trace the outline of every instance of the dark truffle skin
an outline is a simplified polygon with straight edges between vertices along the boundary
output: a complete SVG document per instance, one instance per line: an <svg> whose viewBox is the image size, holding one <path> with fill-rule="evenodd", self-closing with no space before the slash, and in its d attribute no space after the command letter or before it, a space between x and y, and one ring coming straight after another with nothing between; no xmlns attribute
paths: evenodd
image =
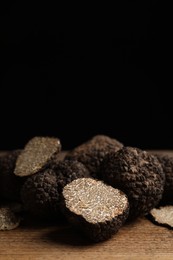
<svg viewBox="0 0 173 260"><path fill-rule="evenodd" d="M24 206L24 208L30 212L31 214L35 216L43 219L52 218L52 219L60 215L58 203L59 203L59 197L58 186L57 177L54 171L50 169L45 169L45 170L31 176L27 178L27 179L22 188L21 192L21 196Z"/></svg>
<svg viewBox="0 0 173 260"><path fill-rule="evenodd" d="M151 209L158 205L161 199L164 190L165 178L161 165L156 157L147 153L146 151L143 151L137 148L128 147L124 147L115 153L111 153L106 156L102 164L101 169L102 177L105 182L121 190L128 196L130 207L129 219L133 219L139 216L148 214Z"/></svg>
<svg viewBox="0 0 173 260"><path fill-rule="evenodd" d="M15 151L10 151L0 156L0 197L4 199L11 200L15 200L20 201L20 190L22 185L24 181L24 179L18 178L20 177L14 175L14 170L16 161L18 157L21 152L21 150L13 150Z"/></svg>
<svg viewBox="0 0 173 260"><path fill-rule="evenodd" d="M48 168L40 172L29 177L28 178L22 187L21 196L25 209L29 211L31 214L36 216L40 218L49 219L55 219L60 216L61 216L59 208L60 199L60 195L63 188L66 184L77 178L88 176L88 171L85 166L80 163L76 161L64 161L62 162L60 161L55 164L51 166L53 168Z"/></svg>
<svg viewBox="0 0 173 260"><path fill-rule="evenodd" d="M65 185L76 179L86 177L90 177L90 175L88 169L81 163L77 161L69 160L63 160L65 161L54 162L51 166L51 167L55 172L57 176L58 182L58 188L59 192L61 192Z"/></svg>
<svg viewBox="0 0 173 260"><path fill-rule="evenodd" d="M64 187L62 194L62 201L61 208L63 212L69 221L71 223L75 226L83 231L85 235L95 242L99 242L110 238L114 234L118 231L128 217L129 207L128 199L124 193L112 187L105 184L101 181L89 178L81 178L73 181Z"/></svg>
<svg viewBox="0 0 173 260"><path fill-rule="evenodd" d="M166 155L156 154L157 157L162 166L163 170L163 171L165 174L165 184L164 191L161 203L165 203L165 204L173 202L173 157Z"/></svg>
<svg viewBox="0 0 173 260"><path fill-rule="evenodd" d="M96 136L95 136L90 140L88 142L84 143L68 153L66 157L66 159L74 159L79 161L85 165L88 169L89 170L91 175L95 178L99 178L99 171L100 165L102 161L106 154L112 151L116 151L123 147L123 146L120 142L115 139L102 135L98 135Z"/></svg>

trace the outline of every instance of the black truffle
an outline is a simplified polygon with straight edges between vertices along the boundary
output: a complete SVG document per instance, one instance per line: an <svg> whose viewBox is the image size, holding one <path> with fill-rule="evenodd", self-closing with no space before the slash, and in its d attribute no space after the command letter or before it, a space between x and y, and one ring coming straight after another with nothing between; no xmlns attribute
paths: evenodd
<svg viewBox="0 0 173 260"><path fill-rule="evenodd" d="M16 162L16 166L14 171L15 175L22 177L31 175L41 170L47 166L51 161L56 154L60 152L61 148L61 144L59 139L55 138L47 137L34 137L27 143L24 149L19 156Z"/></svg>
<svg viewBox="0 0 173 260"><path fill-rule="evenodd" d="M21 198L23 202L24 208L28 211L33 215L40 218L44 219L55 218L60 215L59 206L59 202L58 181L57 176L53 170L49 169L44 170L29 177L28 177L23 186L21 190Z"/></svg>
<svg viewBox="0 0 173 260"><path fill-rule="evenodd" d="M0 230L6 231L4 230L10 230L14 229L18 227L20 223L20 217L15 214L9 207L0 207Z"/></svg>
<svg viewBox="0 0 173 260"><path fill-rule="evenodd" d="M166 155L156 154L157 157L162 166L163 170L163 171L165 174L165 184L164 191L161 203L167 204L168 203L172 203L173 201L173 158L172 156Z"/></svg>
<svg viewBox="0 0 173 260"><path fill-rule="evenodd" d="M102 163L101 170L103 180L114 187L118 188L124 192L128 196L130 207L129 219L134 219L135 217L145 215L160 202L163 193L165 181L165 176L162 169L161 165L156 157L147 153L146 151L143 151L137 148L128 147L124 147L115 153L111 153L107 155Z"/></svg>
<svg viewBox="0 0 173 260"><path fill-rule="evenodd" d="M16 161L21 152L21 150L16 150L12 151L9 151L4 154L1 156L0 157L0 197L4 199L21 201L20 200L20 190L24 180L19 177L14 175L14 172Z"/></svg>
<svg viewBox="0 0 173 260"><path fill-rule="evenodd" d="M150 211L150 216L151 216L154 223L159 225L168 227L173 228L173 206L171 205L167 205L169 206L163 206L159 208L155 208Z"/></svg>
<svg viewBox="0 0 173 260"><path fill-rule="evenodd" d="M81 178L76 180L75 180L65 186L62 194L63 198L62 203L62 210L66 216L69 222L81 229L89 238L95 242L103 241L109 238L118 231L123 224L127 218L129 210L129 206L127 196L119 190L105 184L101 181L99 181L89 178Z"/></svg>
<svg viewBox="0 0 173 260"><path fill-rule="evenodd" d="M84 143L68 153L66 157L66 159L74 159L79 161L83 163L89 170L91 175L95 178L99 178L99 172L100 164L107 153L112 152L110 151L115 151L119 150L123 146L120 142L115 139L102 135L99 135L95 136L90 140L88 142Z"/></svg>
<svg viewBox="0 0 173 260"><path fill-rule="evenodd" d="M21 195L22 200L26 209L27 210L34 215L41 218L45 218L52 219L57 217L61 215L59 209L60 195L64 186L68 183L77 178L88 176L88 170L80 162L74 161L60 161L51 165L51 168L47 168L44 170L29 177L24 184L22 188Z"/></svg>

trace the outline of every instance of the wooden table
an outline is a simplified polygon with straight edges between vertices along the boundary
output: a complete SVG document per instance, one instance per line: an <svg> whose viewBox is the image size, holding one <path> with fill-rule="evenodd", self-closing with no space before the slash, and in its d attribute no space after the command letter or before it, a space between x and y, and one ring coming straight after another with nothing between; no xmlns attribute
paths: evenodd
<svg viewBox="0 0 173 260"><path fill-rule="evenodd" d="M0 231L0 259L4 260L21 259L41 260L66 259L109 259L140 259L138 260L147 259L173 259L173 230L155 225L146 218L140 218L133 223L127 224L120 229L118 233L109 240L101 243L95 244L88 243L88 242L81 234L65 223L53 224L38 223L26 220L19 228L11 231ZM173 151L165 152L173 155Z"/></svg>

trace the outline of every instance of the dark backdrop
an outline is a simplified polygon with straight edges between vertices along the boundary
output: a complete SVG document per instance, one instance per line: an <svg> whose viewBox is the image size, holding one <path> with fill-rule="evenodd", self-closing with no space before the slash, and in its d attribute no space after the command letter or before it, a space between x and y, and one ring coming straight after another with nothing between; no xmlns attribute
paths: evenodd
<svg viewBox="0 0 173 260"><path fill-rule="evenodd" d="M96 9L92 6L69 6L64 9L59 6L54 6L50 4L42 5L19 3L7 4L1 10L0 49L1 53L0 104L0 149L15 149L23 146L29 138L38 135L58 136L62 141L63 149L69 149L96 134L106 134L116 138L126 145L137 146L145 149L150 148L173 149L172 102L171 92L167 89L171 81L171 75L168 62L170 54L169 35L166 31L168 25L163 16L163 7L159 1L123 1L122 4L107 7L99 5Z"/></svg>

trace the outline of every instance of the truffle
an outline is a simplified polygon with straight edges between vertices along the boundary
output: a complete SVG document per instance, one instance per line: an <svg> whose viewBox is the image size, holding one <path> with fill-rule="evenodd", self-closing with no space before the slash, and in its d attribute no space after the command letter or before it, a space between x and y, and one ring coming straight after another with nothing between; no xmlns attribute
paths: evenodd
<svg viewBox="0 0 173 260"><path fill-rule="evenodd" d="M107 154L101 166L101 174L104 181L112 186L121 190L128 196L130 206L129 219L133 219L136 217L148 214L150 210L156 206L161 200L164 188L165 180L165 176L162 168L157 158L153 155L148 154L148 153L137 148L127 147L123 147L121 150Z"/></svg>
<svg viewBox="0 0 173 260"><path fill-rule="evenodd" d="M55 218L60 215L59 214L59 208L58 201L59 203L58 181L57 176L53 170L51 169L46 169L42 171L40 171L40 172L28 177L23 186L21 190L21 197L25 210L29 211L31 214L35 216L44 219Z"/></svg>
<svg viewBox="0 0 173 260"><path fill-rule="evenodd" d="M24 176L28 176L33 174L43 169L52 159L56 154L60 152L61 148L60 140L56 138L46 137L34 137L27 143L24 149L19 156L16 162L16 166L14 171L15 175L23 177Z"/></svg>
<svg viewBox="0 0 173 260"><path fill-rule="evenodd" d="M127 218L129 210L128 200L125 194L119 190L105 184L101 181L96 180L91 178L79 178L66 185L63 190L62 195L63 196L62 203L62 211L66 216L69 222L81 229L87 237L89 237L92 241L97 242L102 241L108 239L119 230Z"/></svg>
<svg viewBox="0 0 173 260"><path fill-rule="evenodd" d="M83 163L89 170L91 175L95 178L99 178L99 172L100 164L107 153L111 152L112 151L116 151L123 147L123 145L118 141L117 140L104 135L97 135L87 142L82 144L71 151L67 154L66 159L74 159L79 161Z"/></svg>
<svg viewBox="0 0 173 260"><path fill-rule="evenodd" d="M9 151L1 156L0 157L0 197L4 199L21 201L20 200L20 190L24 180L19 177L14 175L14 170L16 162L17 159L21 152L21 150L15 150L13 151Z"/></svg>
<svg viewBox="0 0 173 260"><path fill-rule="evenodd" d="M47 168L42 171L31 176L27 179L22 188L21 195L22 200L24 204L25 209L29 211L34 215L41 218L54 218L61 215L59 209L60 195L64 186L68 183L77 178L89 176L88 170L80 162L74 161L60 161L55 164L51 164L51 168Z"/></svg>
<svg viewBox="0 0 173 260"><path fill-rule="evenodd" d="M55 172L57 176L58 182L58 188L59 192L61 192L65 185L76 179L86 177L91 177L87 168L81 163L77 161L73 160L65 160L60 162L58 162L51 165L51 167Z"/></svg>
<svg viewBox="0 0 173 260"><path fill-rule="evenodd" d="M20 218L16 215L15 214L10 208L6 207L0 207L0 230L10 230L14 229L18 227L20 223Z"/></svg>
<svg viewBox="0 0 173 260"><path fill-rule="evenodd" d="M163 170L163 171L165 174L165 185L162 199L161 203L167 204L168 203L172 203L173 201L173 157L166 155L156 154L157 157L162 166Z"/></svg>
<svg viewBox="0 0 173 260"><path fill-rule="evenodd" d="M173 206L169 205L167 206L163 206L159 208L155 208L150 211L150 215L151 215L153 221L159 225L165 226L173 228Z"/></svg>

